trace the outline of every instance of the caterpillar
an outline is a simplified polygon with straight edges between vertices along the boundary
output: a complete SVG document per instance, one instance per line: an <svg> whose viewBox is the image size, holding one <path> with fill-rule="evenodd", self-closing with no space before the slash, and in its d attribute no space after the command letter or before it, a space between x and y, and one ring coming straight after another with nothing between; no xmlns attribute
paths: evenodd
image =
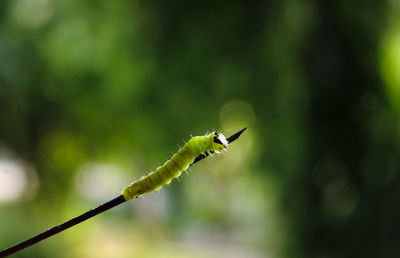
<svg viewBox="0 0 400 258"><path fill-rule="evenodd" d="M184 170L185 171L198 157L203 155L207 156L213 153L219 153L222 151L227 149L229 142L222 133L216 131L206 135L193 137L174 155L173 155L171 159L167 161L161 166L160 166L155 170L135 181L134 181L121 192L126 201L159 189L164 185L169 184L174 178L178 178Z"/></svg>

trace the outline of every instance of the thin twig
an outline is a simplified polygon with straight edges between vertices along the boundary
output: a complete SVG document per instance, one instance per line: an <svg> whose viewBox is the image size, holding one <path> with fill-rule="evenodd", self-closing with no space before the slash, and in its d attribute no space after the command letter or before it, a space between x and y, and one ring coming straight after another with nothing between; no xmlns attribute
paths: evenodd
<svg viewBox="0 0 400 258"><path fill-rule="evenodd" d="M92 217L96 215L114 207L126 201L122 194L121 195L101 205L94 209L88 211L72 219L52 228L45 231L35 236L17 244L0 252L0 257L5 257L15 253L35 244L43 240L61 232ZM234 141L248 128L244 128L231 136L227 138L228 144ZM207 157L209 153L199 155L190 166Z"/></svg>

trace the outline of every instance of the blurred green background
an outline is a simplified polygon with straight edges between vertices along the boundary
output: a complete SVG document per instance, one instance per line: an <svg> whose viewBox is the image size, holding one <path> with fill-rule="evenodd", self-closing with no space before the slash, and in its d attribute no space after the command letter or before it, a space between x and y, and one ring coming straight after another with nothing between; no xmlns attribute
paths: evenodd
<svg viewBox="0 0 400 258"><path fill-rule="evenodd" d="M193 135L201 135L216 129L228 136L245 126L249 129L230 148L227 154L200 162L186 174L161 190L117 207L19 253L15 257L297 257L323 258L344 257L400 257L400 1L290 0L253 1L149 1L3 0L0 5L0 250L8 247L115 197L134 179L154 169L166 160Z"/></svg>

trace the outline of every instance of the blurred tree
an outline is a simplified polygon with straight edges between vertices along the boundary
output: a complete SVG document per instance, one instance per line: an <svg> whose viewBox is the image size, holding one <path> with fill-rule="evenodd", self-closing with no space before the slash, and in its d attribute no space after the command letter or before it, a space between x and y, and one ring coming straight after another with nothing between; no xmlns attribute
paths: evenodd
<svg viewBox="0 0 400 258"><path fill-rule="evenodd" d="M303 190L306 192L304 213L299 221L299 236L304 247L305 257L399 257L400 250L393 235L388 230L399 210L386 199L398 194L389 189L399 185L398 177L389 179L393 173L398 173L399 165L397 161L400 157L397 138L395 113L390 109L384 86L379 73L379 45L385 22L384 16L386 6L385 2L326 1L314 3L317 20L315 28L311 34L303 56L310 97L309 134L309 143L310 157L304 173L305 181Z"/></svg>

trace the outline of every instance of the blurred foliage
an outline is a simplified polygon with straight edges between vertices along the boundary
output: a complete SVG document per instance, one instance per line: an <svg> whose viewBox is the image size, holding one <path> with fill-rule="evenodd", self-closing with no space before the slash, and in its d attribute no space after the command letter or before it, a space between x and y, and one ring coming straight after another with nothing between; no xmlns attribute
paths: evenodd
<svg viewBox="0 0 400 258"><path fill-rule="evenodd" d="M147 1L3 0L0 8L0 250L115 197L132 180L155 168L167 159L192 135L200 135L217 128L227 136L247 125L249 129L225 156L204 160L162 190L120 206L16 255L22 257L300 257L320 258L341 257L400 257L399 189L400 151L399 145L400 49L400 5L395 1L259 1Z"/></svg>

